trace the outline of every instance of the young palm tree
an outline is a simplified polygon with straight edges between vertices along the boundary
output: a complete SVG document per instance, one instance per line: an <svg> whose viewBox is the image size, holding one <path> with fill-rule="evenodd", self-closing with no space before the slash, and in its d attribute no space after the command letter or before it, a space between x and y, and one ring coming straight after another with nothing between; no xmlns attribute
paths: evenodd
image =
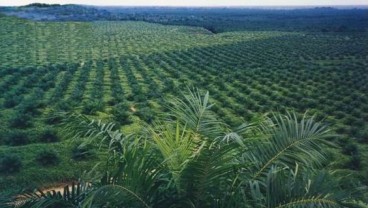
<svg viewBox="0 0 368 208"><path fill-rule="evenodd" d="M328 155L325 146L332 145L326 138L331 135L325 126L306 116L299 118L293 113L282 115L275 114L256 123L245 124L233 130L216 118L215 114L210 110L209 93L202 94L197 90L192 90L181 99L176 99L169 103L170 113L161 117L159 121L148 127L137 135L125 135L118 130L113 130L114 125L91 121L82 116L70 115L66 130L74 132L77 137L87 137L86 144L99 138L101 146L109 155L104 167L104 173L97 175L98 180L86 179L93 186L77 207L281 207L341 207L354 205L352 195L341 188L338 180L331 172L322 169L328 160Z"/></svg>

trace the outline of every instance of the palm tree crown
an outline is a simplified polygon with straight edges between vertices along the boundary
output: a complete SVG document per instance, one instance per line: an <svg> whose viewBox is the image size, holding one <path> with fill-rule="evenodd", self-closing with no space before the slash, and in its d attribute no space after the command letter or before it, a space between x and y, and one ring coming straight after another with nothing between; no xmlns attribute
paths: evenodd
<svg viewBox="0 0 368 208"><path fill-rule="evenodd" d="M101 149L108 152L108 158L101 174L93 173L96 177L84 178L92 185L83 193L86 193L74 207L280 207L343 207L353 204L351 195L340 188L339 182L330 171L323 169L329 159L325 146L334 146L325 138L331 136L326 126L305 115L300 118L294 113L284 115L274 114L265 117L256 123L249 123L233 129L219 120L212 111L208 92L203 94L196 90L190 90L182 99L176 98L167 105L171 113L164 115L155 123L136 135L126 135L118 130L114 130L114 125L89 120L85 117L73 114L69 116L67 129L72 131L79 137L86 137L85 143L100 140ZM27 206L33 201L46 200L47 197L30 198Z"/></svg>

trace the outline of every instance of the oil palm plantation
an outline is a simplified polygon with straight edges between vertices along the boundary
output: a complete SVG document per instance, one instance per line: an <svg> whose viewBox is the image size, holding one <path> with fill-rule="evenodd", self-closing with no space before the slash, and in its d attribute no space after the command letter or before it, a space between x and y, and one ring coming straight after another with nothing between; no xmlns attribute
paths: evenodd
<svg viewBox="0 0 368 208"><path fill-rule="evenodd" d="M329 171L324 168L329 161L329 155L326 147L333 146L326 138L331 136L328 129L312 117L301 116L291 113L285 115L273 114L259 119L253 123L246 123L234 129L220 121L212 111L208 92L203 94L197 90L193 90L168 104L169 113L163 115L152 125L146 127L135 135L126 135L122 132L114 129L114 125L93 121L83 116L72 114L68 116L66 129L78 138L84 137L84 144L99 142L102 151L109 153L106 162L96 169L101 171L92 170L83 180L91 185L81 193L78 202L70 205L76 207L280 207L340 207L351 206L354 196L342 189L337 178ZM50 197L31 197L28 201L27 207L36 206L41 201L50 201Z"/></svg>

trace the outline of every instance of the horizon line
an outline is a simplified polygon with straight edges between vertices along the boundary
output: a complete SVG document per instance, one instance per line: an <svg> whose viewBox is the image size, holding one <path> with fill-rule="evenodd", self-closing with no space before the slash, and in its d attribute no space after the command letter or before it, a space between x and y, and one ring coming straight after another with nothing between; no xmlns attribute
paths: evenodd
<svg viewBox="0 0 368 208"><path fill-rule="evenodd" d="M41 4L45 4L54 5L52 4L61 5L75 5L94 6L115 7L166 7L367 7L368 3L366 4L315 4L295 5L243 5L162 5L146 4L148 5L138 4L110 4L103 5L105 4L82 4L72 3L68 4L56 3L39 3ZM35 3L29 3L31 4L19 5L5 5L0 4L0 6L18 7L22 6L26 6ZM34 2L37 3L39 2Z"/></svg>

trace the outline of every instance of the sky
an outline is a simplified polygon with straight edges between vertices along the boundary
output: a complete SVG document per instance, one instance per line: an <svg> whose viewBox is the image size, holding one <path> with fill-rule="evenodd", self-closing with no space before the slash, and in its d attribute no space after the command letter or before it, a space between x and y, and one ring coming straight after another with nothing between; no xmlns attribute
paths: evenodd
<svg viewBox="0 0 368 208"><path fill-rule="evenodd" d="M111 5L134 6L304 6L317 5L321 6L336 5L368 5L368 0L261 0L263 1L257 0L0 0L0 6L15 6L24 5L36 2L42 3L73 4L101 5Z"/></svg>

